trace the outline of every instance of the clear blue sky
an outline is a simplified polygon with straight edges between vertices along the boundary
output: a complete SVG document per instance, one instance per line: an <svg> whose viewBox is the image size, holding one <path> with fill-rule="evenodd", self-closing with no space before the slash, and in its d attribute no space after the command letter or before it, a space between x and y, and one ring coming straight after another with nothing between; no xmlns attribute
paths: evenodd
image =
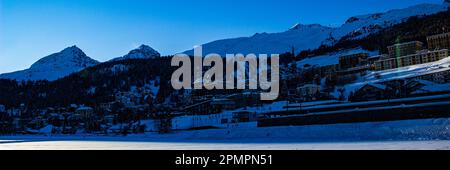
<svg viewBox="0 0 450 170"><path fill-rule="evenodd" d="M100 61L105 61L115 57L121 56L141 44L148 44L165 55L185 51L197 45L219 39L246 36L250 36L257 32L280 32L286 30L296 23L308 24L317 23L330 26L338 26L351 16L376 12L380 12L396 8L401 8L421 3L441 3L443 0L0 0L0 73L9 72L27 68L40 58L63 49L72 45L77 45L89 56Z"/></svg>

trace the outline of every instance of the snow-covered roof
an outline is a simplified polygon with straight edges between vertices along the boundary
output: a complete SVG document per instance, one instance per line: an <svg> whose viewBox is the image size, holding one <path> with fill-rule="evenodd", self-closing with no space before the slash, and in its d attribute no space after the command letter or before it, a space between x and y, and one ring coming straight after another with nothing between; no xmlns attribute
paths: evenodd
<svg viewBox="0 0 450 170"><path fill-rule="evenodd" d="M379 84L375 83L368 83L364 86L363 87L365 87L366 86L370 86L380 89L384 90L385 88L386 90L386 85ZM359 89L363 88L362 87L360 88Z"/></svg>

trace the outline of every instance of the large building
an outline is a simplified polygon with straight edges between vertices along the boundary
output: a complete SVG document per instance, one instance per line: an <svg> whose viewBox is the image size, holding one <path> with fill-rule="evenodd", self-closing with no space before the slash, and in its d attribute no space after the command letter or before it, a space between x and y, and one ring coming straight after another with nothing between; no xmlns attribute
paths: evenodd
<svg viewBox="0 0 450 170"><path fill-rule="evenodd" d="M409 42L398 44L393 45L388 47L389 57L392 58L396 58L408 55L414 54L418 51L423 50L423 43L419 41L411 41L413 42Z"/></svg>
<svg viewBox="0 0 450 170"><path fill-rule="evenodd" d="M442 49L450 49L450 32L448 33L440 34L427 37L428 48L429 50Z"/></svg>
<svg viewBox="0 0 450 170"><path fill-rule="evenodd" d="M339 69L339 64L331 64L333 65L329 65L320 67L320 74L322 77L336 75L336 74Z"/></svg>
<svg viewBox="0 0 450 170"><path fill-rule="evenodd" d="M413 65L420 64L437 61L445 58L448 57L448 50L446 49L442 49L440 50L430 51L426 50L420 51L416 54L410 55L400 58L399 62L399 66L402 67Z"/></svg>
<svg viewBox="0 0 450 170"><path fill-rule="evenodd" d="M394 58L389 58L387 59L382 59L378 61L375 62L375 70L384 70L397 68L397 60Z"/></svg>
<svg viewBox="0 0 450 170"><path fill-rule="evenodd" d="M353 81L357 79L357 77L362 75L366 73L366 71L370 69L369 60L368 62L369 54L367 53L358 53L354 54L346 55L340 57L339 60L339 69L337 72L337 80L338 84L345 84Z"/></svg>
<svg viewBox="0 0 450 170"><path fill-rule="evenodd" d="M375 62L375 69L378 70L394 69L395 68L404 67L412 65L420 64L437 61L445 58L449 56L448 50L446 49L442 49L440 50L431 51L425 50L419 51L415 54L412 54L396 58L391 58L379 59L381 60Z"/></svg>
<svg viewBox="0 0 450 170"><path fill-rule="evenodd" d="M343 70L355 68L363 66L366 66L368 63L369 54L367 53L354 53L356 54L351 54L342 56L339 58L339 62L340 70Z"/></svg>
<svg viewBox="0 0 450 170"><path fill-rule="evenodd" d="M368 83L355 91L355 92L350 98L351 101L367 101L380 100L385 98L386 96L386 86L382 84L370 83Z"/></svg>

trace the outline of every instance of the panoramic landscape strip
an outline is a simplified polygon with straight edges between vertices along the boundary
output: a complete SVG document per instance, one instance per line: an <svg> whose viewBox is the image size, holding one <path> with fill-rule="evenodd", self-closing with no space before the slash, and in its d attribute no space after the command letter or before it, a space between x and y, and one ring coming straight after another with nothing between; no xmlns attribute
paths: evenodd
<svg viewBox="0 0 450 170"><path fill-rule="evenodd" d="M296 24L285 31L271 33L263 32L241 37L234 33L227 37L240 37L215 40L210 38L194 40L211 42L195 46L182 40L195 38L178 37L173 27L164 31L172 32L173 36L145 36L134 37L134 33L128 33L128 25L119 28L111 27L111 31L124 32L123 42L133 42L133 50L120 57L114 57L89 56L104 53L93 44L111 37L107 30L86 29L76 26L77 22L95 25L100 24L90 21L103 17L112 18L117 17L117 21L101 18L104 22L134 24L135 20L149 18L148 22L155 22L160 19L173 24L178 19L172 15L164 17L125 2L115 2L100 8L96 3L78 2L89 6L83 7L64 2L43 5L60 12L63 19L55 20L39 15L30 18L48 19L49 26L56 26L58 31L24 18L29 11L38 10L39 5L31 2L25 6L6 0L1 2L0 59L13 65L0 74L0 150L306 150L389 150L393 149L410 150L450 150L450 2L446 0L442 2L426 1L409 5L401 4L402 8L392 7L374 13L372 9L354 16L343 14L335 16L349 18L341 24L332 26L317 24ZM14 57L31 52L38 54L48 50L50 55L39 59L26 69L19 69L35 59ZM74 36L64 36L61 41L48 36L53 41L35 40L50 31L67 35L66 30L73 31ZM92 11L75 16L68 15L65 11L99 9L99 17ZM149 39L158 46L168 43L160 52L145 44ZM111 46L108 51L128 49L110 40ZM117 16L115 10L121 5L131 12ZM36 43L36 47L23 48L20 43L27 40ZM211 37L207 24L219 19L204 22L202 33ZM185 51L172 52L178 48L174 42L187 44ZM24 25L47 29L28 31L21 30ZM282 21L292 13L282 13L275 21ZM196 18L192 17L187 23L197 23ZM175 27L178 32L190 29ZM100 38L87 34L96 32ZM150 3L138 1L141 6ZM68 41L70 45L59 48ZM70 16L74 17L71 22L67 21ZM294 5L302 2L288 2Z"/></svg>

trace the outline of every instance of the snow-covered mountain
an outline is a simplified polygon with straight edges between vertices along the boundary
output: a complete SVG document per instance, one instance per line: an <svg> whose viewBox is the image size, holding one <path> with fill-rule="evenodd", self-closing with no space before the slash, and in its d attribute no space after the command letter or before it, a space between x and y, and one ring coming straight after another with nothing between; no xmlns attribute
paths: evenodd
<svg viewBox="0 0 450 170"><path fill-rule="evenodd" d="M113 59L110 61L117 61L129 59L148 59L160 57L160 53L155 50L152 48L146 45L142 45L139 47L131 51L126 55L125 56Z"/></svg>
<svg viewBox="0 0 450 170"><path fill-rule="evenodd" d="M363 38L363 37L387 27L400 23L413 16L420 16L432 14L447 10L450 4L445 0L443 4L422 4L402 9L391 10L386 12L366 15L362 15L349 18L346 23L338 27L331 27L323 26L318 24L308 25L297 24L285 32L275 33L258 33L250 37L244 37L214 41L203 45L203 54L216 53L223 55L230 53L241 53L245 54L252 53L266 53L266 54L290 52L294 48L297 53L303 50L318 48L321 45L331 45L343 38L354 39ZM193 50L185 51L184 54L193 55Z"/></svg>
<svg viewBox="0 0 450 170"><path fill-rule="evenodd" d="M46 80L53 81L84 69L91 66L97 65L99 62L87 56L82 50L75 46L73 46L65 49L60 52L52 54L39 60L32 65L29 69L24 70L10 73L1 74L0 78L9 79L14 79L20 81L25 80Z"/></svg>
<svg viewBox="0 0 450 170"><path fill-rule="evenodd" d="M391 10L387 12L383 13L379 13L366 15L362 15L353 17L347 20L345 24L333 31L333 36L338 37L349 36L353 38L361 38L371 33L378 31L383 28L388 27L400 23L413 16L419 16L428 15L436 13L447 10L450 5L445 2L442 4L422 4L402 9Z"/></svg>
<svg viewBox="0 0 450 170"><path fill-rule="evenodd" d="M245 37L230 39L220 40L209 43L203 45L203 54L216 53L223 56L228 53L241 53L245 54L252 53L262 53L266 54L277 53L282 53L290 51L293 47L297 50L311 48L315 48L321 45L324 40L328 39L333 28L322 26L317 24L311 25L305 25L297 24L288 31L279 33L258 33L250 37ZM189 55L193 55L193 50L184 52Z"/></svg>

